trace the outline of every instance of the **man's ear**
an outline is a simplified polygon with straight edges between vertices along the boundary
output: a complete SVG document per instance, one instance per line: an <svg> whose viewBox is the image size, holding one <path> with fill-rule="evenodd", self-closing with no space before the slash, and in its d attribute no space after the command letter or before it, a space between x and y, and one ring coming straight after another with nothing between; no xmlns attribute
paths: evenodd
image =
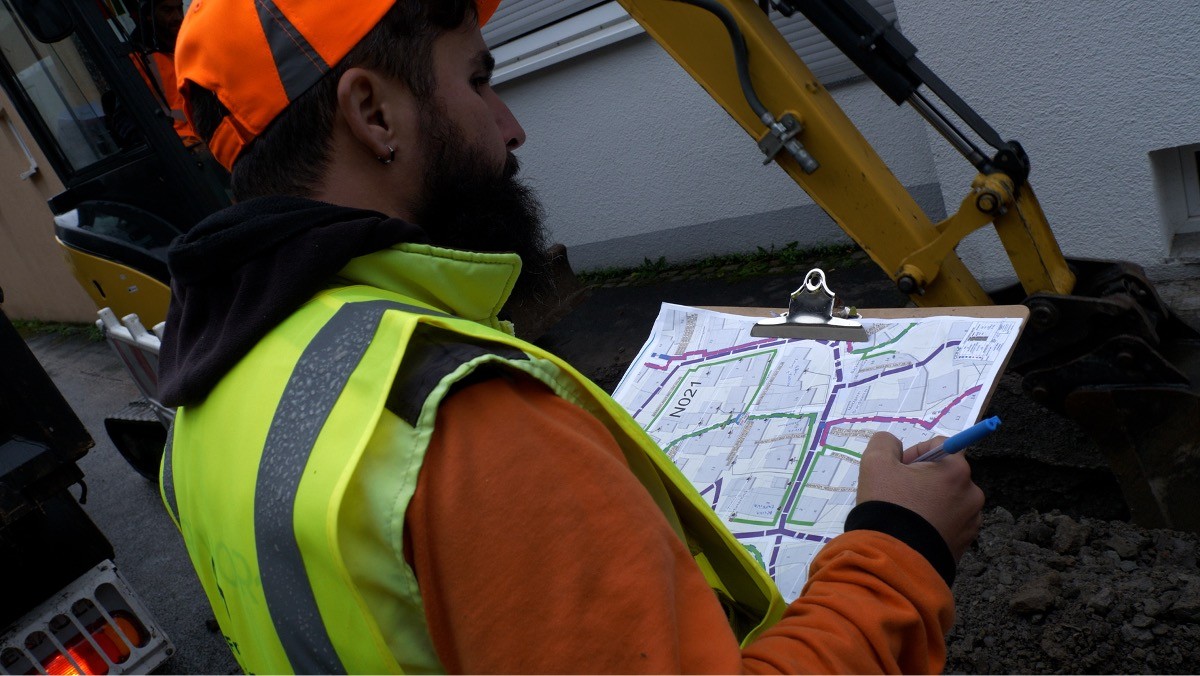
<svg viewBox="0 0 1200 676"><path fill-rule="evenodd" d="M411 95L402 84L373 70L355 67L347 70L340 78L337 90L337 103L339 113L345 121L351 134L363 147L364 151L377 158L388 157L392 152L401 153L412 146L417 132L417 108Z"/></svg>

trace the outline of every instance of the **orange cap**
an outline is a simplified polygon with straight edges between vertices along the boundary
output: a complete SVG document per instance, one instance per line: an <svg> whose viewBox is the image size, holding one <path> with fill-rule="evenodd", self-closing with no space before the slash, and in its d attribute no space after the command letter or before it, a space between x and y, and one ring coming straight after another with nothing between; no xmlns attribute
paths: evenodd
<svg viewBox="0 0 1200 676"><path fill-rule="evenodd" d="M229 111L209 140L209 151L229 170L245 146L265 130L292 100L304 93L345 56L382 18L396 0L357 0L347 3L324 0L193 0L178 35L175 58L178 85L186 100L188 87L193 84L212 91ZM475 0L480 27L491 17L501 0ZM191 107L188 103L184 109L191 123Z"/></svg>

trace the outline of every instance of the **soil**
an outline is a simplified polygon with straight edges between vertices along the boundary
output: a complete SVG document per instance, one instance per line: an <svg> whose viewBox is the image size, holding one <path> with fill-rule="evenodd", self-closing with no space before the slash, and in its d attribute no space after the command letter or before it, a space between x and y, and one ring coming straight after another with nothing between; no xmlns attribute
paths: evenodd
<svg viewBox="0 0 1200 676"><path fill-rule="evenodd" d="M974 547L962 558L954 588L958 612L956 623L948 638L948 673L1195 673L1200 665L1200 572L1196 569L1200 537L1175 531L1143 529L1123 521L1030 510L1016 516L1003 506L986 509L984 526Z"/></svg>
<svg viewBox="0 0 1200 676"><path fill-rule="evenodd" d="M947 640L947 673L1194 673L1200 670L1200 535L1176 531L1148 529L1132 524L1119 485L1094 443L1071 421L1039 406L1023 395L1018 375L1004 374L985 415L999 415L1006 421L1000 431L971 450L972 475L988 497L980 537L962 560L953 588L957 604L957 620ZM610 392L643 343L661 302L706 306L779 306L805 270L791 275L729 280L713 274L684 279L659 279L650 285L600 288L538 342L561 355ZM861 307L902 307L906 301L872 265L861 260L844 268L826 271L832 288Z"/></svg>

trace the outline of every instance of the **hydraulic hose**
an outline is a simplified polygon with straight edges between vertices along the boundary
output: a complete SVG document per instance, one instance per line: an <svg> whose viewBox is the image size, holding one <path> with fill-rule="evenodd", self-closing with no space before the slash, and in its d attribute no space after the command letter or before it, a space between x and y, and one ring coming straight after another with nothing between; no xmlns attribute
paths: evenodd
<svg viewBox="0 0 1200 676"><path fill-rule="evenodd" d="M767 135L760 140L759 146L766 156L765 164L777 159L777 155L785 149L804 171L811 174L819 168L820 164L804 147L796 137L802 129L800 122L790 115L784 115L783 120L778 120L764 105L755 92L749 73L749 50L744 36L734 16L724 6L713 0L672 0L700 8L716 16L723 24L731 40L738 79L746 101L754 113L767 128Z"/></svg>
<svg viewBox="0 0 1200 676"><path fill-rule="evenodd" d="M743 93L748 103L756 115L768 125L774 122L774 118L757 96L750 78L748 48L744 37L733 15L723 6L713 0L672 0L672 1L691 5L705 10L711 13L721 20L728 33L732 43L737 73Z"/></svg>

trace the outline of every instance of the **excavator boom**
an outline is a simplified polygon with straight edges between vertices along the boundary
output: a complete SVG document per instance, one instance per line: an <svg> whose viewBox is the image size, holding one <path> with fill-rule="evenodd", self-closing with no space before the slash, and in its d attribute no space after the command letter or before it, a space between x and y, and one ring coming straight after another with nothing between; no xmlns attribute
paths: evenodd
<svg viewBox="0 0 1200 676"><path fill-rule="evenodd" d="M1200 335L1166 308L1138 265L1116 261L1071 260L1063 255L1030 184L1030 160L1018 141L1005 140L917 57L917 49L865 0L618 0L646 31L742 126L763 152L803 188L918 306L966 306L1022 302L1031 308L1031 322L1010 366L1024 376L1024 388L1037 402L1076 418L1106 453L1135 518L1144 524L1200 531L1200 506L1187 497L1188 486L1200 478ZM801 12L897 103L908 103L978 171L955 212L936 224L926 215L771 22L770 12ZM990 224L995 228L1018 280L1016 287L988 294L956 254L954 249L967 235Z"/></svg>

